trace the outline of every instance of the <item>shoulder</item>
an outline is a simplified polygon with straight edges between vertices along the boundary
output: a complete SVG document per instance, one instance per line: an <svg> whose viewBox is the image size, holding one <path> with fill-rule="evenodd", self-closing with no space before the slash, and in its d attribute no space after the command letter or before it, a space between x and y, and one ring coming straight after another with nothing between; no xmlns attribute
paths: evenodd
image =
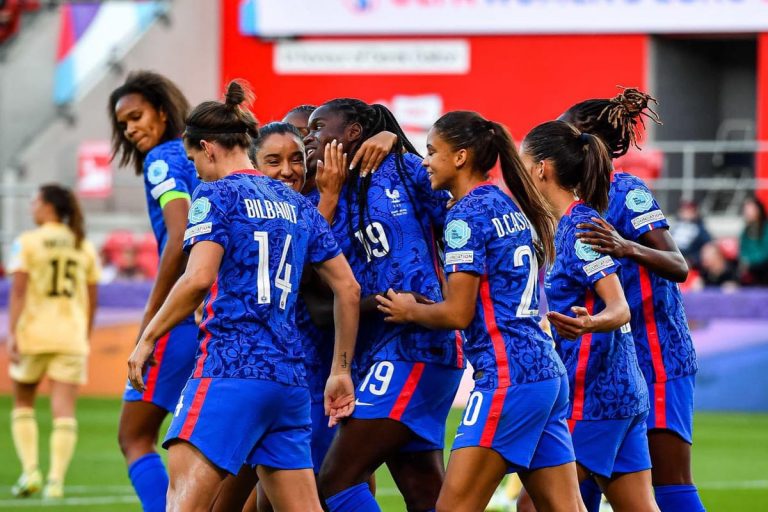
<svg viewBox="0 0 768 512"><path fill-rule="evenodd" d="M566 226L571 226L574 230L579 223L593 223L592 218L597 218L602 216L597 211L584 203L580 203L573 207L569 215L562 217L566 222Z"/></svg>
<svg viewBox="0 0 768 512"><path fill-rule="evenodd" d="M624 172L614 173L614 176L611 187L612 191L624 202L624 206L637 213L645 212L652 207L655 200L652 193L646 183L640 178Z"/></svg>
<svg viewBox="0 0 768 512"><path fill-rule="evenodd" d="M181 140L171 140L158 145L148 152L144 160L144 173L147 180L150 184L155 185L161 183L173 174L172 171L180 169L187 169L191 164L188 159Z"/></svg>

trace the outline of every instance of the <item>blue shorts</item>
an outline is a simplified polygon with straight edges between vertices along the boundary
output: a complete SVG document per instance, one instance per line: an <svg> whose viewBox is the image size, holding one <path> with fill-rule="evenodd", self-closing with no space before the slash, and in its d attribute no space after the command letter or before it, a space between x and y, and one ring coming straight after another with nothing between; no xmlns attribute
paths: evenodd
<svg viewBox="0 0 768 512"><path fill-rule="evenodd" d="M418 438L401 449L406 452L442 450L445 442L445 423L462 376L463 369L449 367L419 362L395 361L378 361L373 364L358 387L355 407L352 417L358 419L377 419L388 418L401 422L411 430Z"/></svg>
<svg viewBox="0 0 768 512"><path fill-rule="evenodd" d="M677 378L661 383L648 383L649 395L651 408L647 421L647 427L649 431L653 429L666 429L672 431L688 443L692 444L695 374Z"/></svg>
<svg viewBox="0 0 768 512"><path fill-rule="evenodd" d="M319 473L323 461L330 447L332 441L339 426L337 425L331 428L328 427L329 418L325 414L323 401L311 401L311 427L312 431L311 442L311 449L312 461L315 473Z"/></svg>
<svg viewBox="0 0 768 512"><path fill-rule="evenodd" d="M146 367L143 376L146 388L144 392L135 391L128 381L122 399L126 402L142 401L152 403L170 412L175 408L182 390L193 371L197 349L199 344L197 339L198 327L193 322L179 325L157 341L155 352L156 365Z"/></svg>
<svg viewBox="0 0 768 512"><path fill-rule="evenodd" d="M561 377L538 382L494 389L475 389L470 395L465 412L454 441L453 450L469 447L483 447L491 449L500 454L508 464L508 472L529 471L573 462L575 458L567 423L569 386L566 375Z"/></svg>
<svg viewBox="0 0 768 512"><path fill-rule="evenodd" d="M651 463L647 438L646 421L648 412L645 412L629 418L602 420L581 420L572 422L572 437L577 462L593 474L609 478L616 474L631 473L651 469Z"/></svg>
<svg viewBox="0 0 768 512"><path fill-rule="evenodd" d="M243 464L265 466L277 469L305 469L313 467L310 448L311 428L309 391L306 387L293 386L257 379L211 378L197 378L189 380L182 393L163 445L165 449L176 440L184 440L196 447L213 464L233 474L237 474Z"/></svg>

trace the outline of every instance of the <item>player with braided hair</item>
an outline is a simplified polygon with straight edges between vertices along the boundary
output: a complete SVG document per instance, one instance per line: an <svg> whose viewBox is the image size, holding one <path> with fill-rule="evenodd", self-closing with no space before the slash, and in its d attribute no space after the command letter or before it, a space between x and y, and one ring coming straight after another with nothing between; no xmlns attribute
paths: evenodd
<svg viewBox="0 0 768 512"><path fill-rule="evenodd" d="M427 511L435 507L444 476L442 453L446 418L462 374L463 360L460 334L450 330L433 330L419 326L388 324L376 309L375 295L390 288L408 291L424 302L442 300L441 282L442 278L433 231L442 228L446 214L447 193L432 191L428 177L414 148L391 113L382 105L369 105L359 100L343 98L330 101L318 108L310 117L310 134L305 138L309 172L318 167L322 149L334 140L342 144L353 162L363 142L383 130L397 134L397 143L376 172L363 174L359 165L353 168L344 184L333 189L320 188L321 204L327 196L335 201L334 226L337 237L362 288L361 313L365 315L358 338L360 350L355 362L360 376L355 412L341 427L332 444L319 475L320 489L331 511L368 511L380 510L367 486L368 478L382 463L387 465L405 499L409 511Z"/></svg>
<svg viewBox="0 0 768 512"><path fill-rule="evenodd" d="M694 382L697 369L696 356L677 283L685 281L688 271L687 264L668 231L669 225L653 194L642 180L626 172L614 170L611 174L609 205L603 220L594 218L594 224L579 226L590 230L580 235L582 241L590 245L599 253L621 258L623 265L622 279L631 313L631 327L641 367L649 388L651 407L647 422L649 446L653 466L652 477L657 502L662 512L685 510L695 512L704 510L691 474L691 456ZM638 89L628 88L612 99L589 99L571 107L559 118L575 125L580 130L598 136L605 141L613 159L623 155L633 146L638 146L638 136L645 117L660 125L660 119L650 105L657 100Z"/></svg>

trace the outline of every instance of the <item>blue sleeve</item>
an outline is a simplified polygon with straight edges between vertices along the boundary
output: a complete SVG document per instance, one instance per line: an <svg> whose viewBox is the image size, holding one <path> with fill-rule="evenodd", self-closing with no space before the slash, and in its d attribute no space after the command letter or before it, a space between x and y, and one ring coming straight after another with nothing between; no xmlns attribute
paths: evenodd
<svg viewBox="0 0 768 512"><path fill-rule="evenodd" d="M190 198L192 192L189 188L190 161L175 152L167 150L161 146L148 153L144 161L143 170L145 185L151 198L162 208L169 200L181 197Z"/></svg>
<svg viewBox="0 0 768 512"><path fill-rule="evenodd" d="M619 262L608 255L602 255L596 251L589 245L576 238L577 231L574 226L583 222L589 222L587 217L580 219L573 219L573 224L567 232L563 246L564 254L568 263L566 267L569 274L579 281L586 288L592 288L597 281L609 275L617 272L620 266ZM583 232L588 230L577 230Z"/></svg>
<svg viewBox="0 0 768 512"><path fill-rule="evenodd" d="M631 240L636 241L644 234L655 229L668 229L669 225L658 203L644 182L633 177L630 182L625 184L618 193L616 200L621 203L616 206L621 209L620 220L617 230Z"/></svg>
<svg viewBox="0 0 768 512"><path fill-rule="evenodd" d="M446 273L461 272L469 272L482 275L486 273L486 252L487 234L483 221L485 217L472 209L462 208L457 204L448 214L444 231L445 249L445 267Z"/></svg>
<svg viewBox="0 0 768 512"><path fill-rule="evenodd" d="M307 258L309 262L314 264L323 262L331 259L341 254L341 250L326 220L320 214L318 210L307 201L306 210L308 213L310 228L310 235Z"/></svg>
<svg viewBox="0 0 768 512"><path fill-rule="evenodd" d="M230 241L229 222L226 214L228 208L220 193L219 184L213 183L203 183L195 190L192 203L188 215L188 225L184 235L184 250L188 252L195 243L203 241L211 241L220 245L226 250Z"/></svg>
<svg viewBox="0 0 768 512"><path fill-rule="evenodd" d="M441 230L445 225L448 210L447 205L450 196L448 192L444 190L433 190L426 169L416 155L406 154L405 159L408 168L409 175L414 177L414 186L416 194L416 200L420 209L430 220L433 226Z"/></svg>

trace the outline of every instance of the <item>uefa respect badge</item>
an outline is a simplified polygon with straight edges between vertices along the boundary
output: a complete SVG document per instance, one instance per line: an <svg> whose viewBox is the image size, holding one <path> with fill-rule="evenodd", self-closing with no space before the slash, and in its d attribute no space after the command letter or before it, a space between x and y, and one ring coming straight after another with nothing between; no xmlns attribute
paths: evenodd
<svg viewBox="0 0 768 512"><path fill-rule="evenodd" d="M189 222L195 224L200 222L204 220L207 216L210 211L211 207L210 200L206 197L202 197L195 200L191 206L189 211L188 218Z"/></svg>
<svg viewBox="0 0 768 512"><path fill-rule="evenodd" d="M453 249L458 249L465 246L471 236L471 229L465 221L460 219L449 221L446 228L445 235L447 245Z"/></svg>

